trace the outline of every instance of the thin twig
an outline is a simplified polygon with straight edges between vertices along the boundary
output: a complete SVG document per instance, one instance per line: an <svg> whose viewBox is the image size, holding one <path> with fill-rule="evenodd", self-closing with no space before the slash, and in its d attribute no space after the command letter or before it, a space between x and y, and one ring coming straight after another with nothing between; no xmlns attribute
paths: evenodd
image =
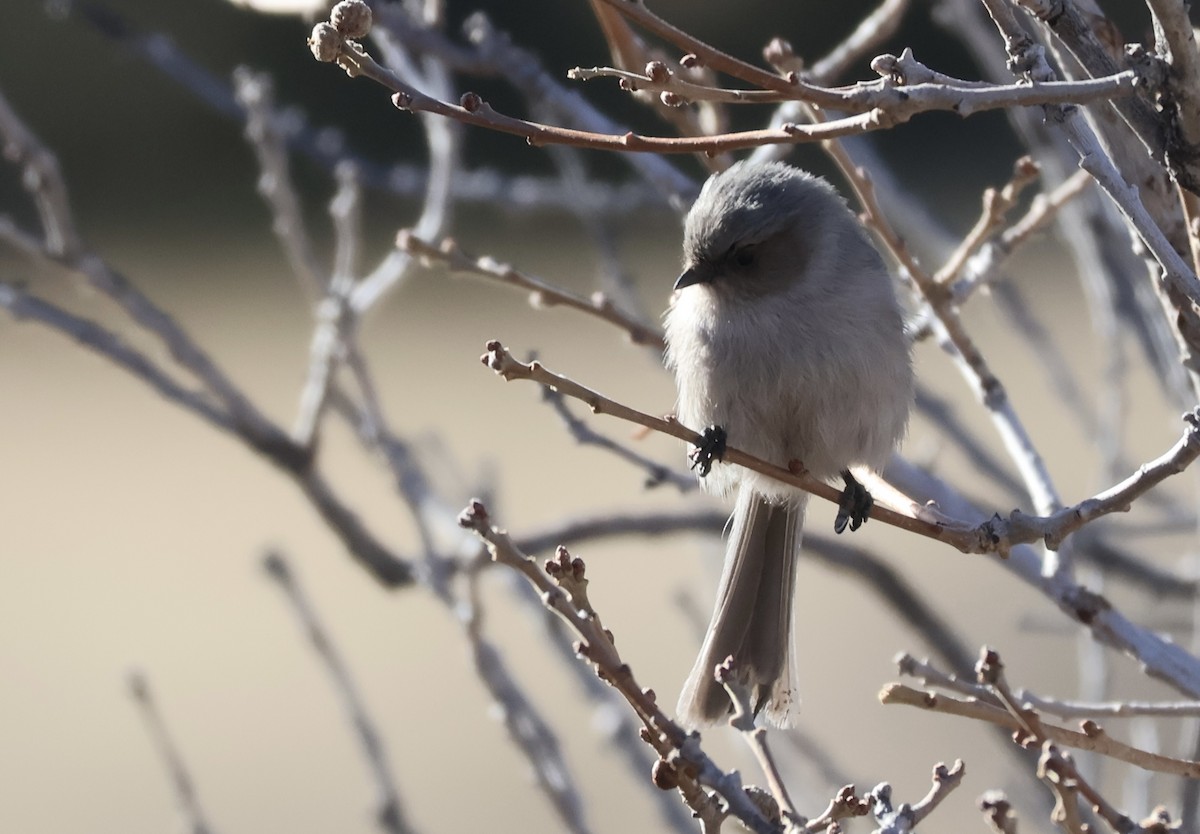
<svg viewBox="0 0 1200 834"><path fill-rule="evenodd" d="M1054 221L1059 210L1094 181L1086 171L1079 170L1048 193L1039 194L1033 200L1026 214L995 238L986 242L964 265L959 277L951 287L955 302L961 305L977 288L988 283L1008 257L1037 233Z"/></svg>
<svg viewBox="0 0 1200 834"><path fill-rule="evenodd" d="M406 834L413 830L405 818L392 767L378 729L369 714L347 666L335 648L315 609L282 553L270 552L264 559L263 565L267 574L282 590L308 639L324 666L359 741L362 752L373 778L378 798L375 818L381 829L392 834Z"/></svg>
<svg viewBox="0 0 1200 834"><path fill-rule="evenodd" d="M879 827L872 834L908 834L926 817L960 784L965 773L965 766L961 760L956 760L949 769L943 762L936 765L933 771L931 788L924 798L914 804L902 803L897 807L892 803L892 786L885 782L878 785L869 793L873 815Z"/></svg>
<svg viewBox="0 0 1200 834"><path fill-rule="evenodd" d="M583 562L561 548L544 570L517 548L506 532L493 525L482 502L474 501L460 515L460 525L476 533L485 543L494 560L521 573L542 595L544 605L558 613L582 639L576 651L582 658L594 665L599 675L622 694L644 724L643 739L653 746L662 758L656 769L655 780L661 787L677 788L696 814L711 824L725 814L702 790L701 785L714 790L724 801L729 812L760 834L775 834L775 828L748 798L737 774L724 772L700 749L698 734L688 734L662 711L652 690L641 688L617 651L610 633L602 625L587 596Z"/></svg>
<svg viewBox="0 0 1200 834"><path fill-rule="evenodd" d="M1061 700L1037 695L1025 689L1013 690L1014 699L1024 707L1064 718L1094 719L1099 718L1172 717L1189 717L1200 716L1200 701L1153 702L1133 701L1117 701L1104 703ZM901 674L918 678L928 685L957 692L1000 708L1004 705L988 688L954 674L942 671L927 660L918 660L907 653L902 653L894 659Z"/></svg>
<svg viewBox="0 0 1200 834"><path fill-rule="evenodd" d="M959 246L933 276L934 281L943 285L949 284L957 279L967 261L1003 223L1022 192L1039 176L1040 170L1031 157L1025 156L1014 162L1012 178L1002 189L987 188L983 196L983 211L975 225L963 239Z"/></svg>
<svg viewBox="0 0 1200 834"><path fill-rule="evenodd" d="M85 348L99 354L145 383L158 394L201 417L215 427L226 431L235 432L236 428L230 416L203 393L187 388L174 379L172 375L144 354L125 342L118 334L89 319L78 316L13 284L0 282L0 304L14 319L34 321L76 342Z"/></svg>
<svg viewBox="0 0 1200 834"><path fill-rule="evenodd" d="M1075 793L1082 794L1098 814L1119 834L1128 834L1135 826L1132 820L1118 811L1081 775L1072 758L1058 749L1048 734L1049 730L1035 711L1026 708L1017 702L1005 679L1003 664L995 651L985 647L976 668L978 680L991 688L1021 729L1013 738L1026 747L1041 746L1042 754L1038 762L1038 775L1047 781L1060 801L1055 811L1060 811L1072 822L1071 827L1083 830L1083 826L1073 824L1078 809L1075 803ZM1108 739L1094 722L1087 721L1083 725L1085 736L1097 739ZM1196 773L1200 775L1200 763L1193 763L1196 767ZM1125 746L1112 741L1113 749ZM1148 757L1152 755L1141 751L1134 751ZM1108 755L1115 754L1105 750Z"/></svg>
<svg viewBox="0 0 1200 834"><path fill-rule="evenodd" d="M174 740L171 736L156 705L148 680L143 673L135 671L129 675L128 684L131 694L170 778L178 806L188 828L189 834L212 834L213 830L208 821L199 800L192 777Z"/></svg>
<svg viewBox="0 0 1200 834"><path fill-rule="evenodd" d="M1023 730L1024 726L1004 708L981 702L971 698L961 699L941 693L912 688L897 682L885 686L878 695L881 704L912 706L930 711L979 720L1012 730ZM1200 777L1200 763L1151 754L1118 742L1097 729L1095 736L1043 723L1046 738L1069 747L1096 752L1150 770L1195 778Z"/></svg>
<svg viewBox="0 0 1200 834"><path fill-rule="evenodd" d="M523 96L554 112L566 124L595 133L618 133L622 127L585 99L574 86L563 85L558 74L548 72L536 54L514 43L509 34L499 29L481 11L470 15L464 23L464 32L471 48L452 42L438 29L416 23L402 4L387 4L376 9L380 24L387 27L413 51L435 57L449 69L464 73L502 79L519 91ZM695 195L697 188L692 179L664 159L647 154L624 154L620 159L636 172L638 181L647 183L668 202L681 210Z"/></svg>
<svg viewBox="0 0 1200 834"><path fill-rule="evenodd" d="M727 723L740 733L755 756L766 779L771 794L783 815L793 822L799 822L799 816L789 794L767 740L767 729L755 723L755 711L748 688L737 680L737 674L734 657L730 656L717 666L715 672L716 680L723 685L732 702L733 712Z"/></svg>
<svg viewBox="0 0 1200 834"><path fill-rule="evenodd" d="M281 246L307 300L315 306L325 293L328 280L326 272L319 266L296 191L291 179L288 148L275 113L273 84L269 76L243 67L233 73L235 98L245 113L245 137L253 150L259 167L258 190L272 214L272 228Z"/></svg>
<svg viewBox="0 0 1200 834"><path fill-rule="evenodd" d="M560 746L557 735L526 695L504 663L497 648L484 634L484 620L478 585L479 570L469 571L467 594L461 599L446 599L459 619L469 646L476 673L497 705L510 738L530 764L538 787L548 799L565 828L575 834L591 834L585 817L583 800Z"/></svg>
<svg viewBox="0 0 1200 834"><path fill-rule="evenodd" d="M825 56L813 63L807 74L821 83L827 83L849 71L851 67L871 54L885 41L897 32L910 5L910 0L882 0L879 6L862 19L851 33Z"/></svg>
<svg viewBox="0 0 1200 834"><path fill-rule="evenodd" d="M43 232L42 244L47 252L54 256L71 259L79 254L83 246L81 237L75 227L68 193L56 157L31 131L13 109L5 97L0 92L0 137L4 158L22 168L21 182L32 198L37 209Z"/></svg>
<svg viewBox="0 0 1200 834"><path fill-rule="evenodd" d="M543 400L548 403L562 420L574 440L581 445L591 445L605 450L646 473L643 484L644 488L652 488L668 482L683 494L697 489L697 480L690 474L670 467L649 458L610 438L596 432L583 420L573 414L561 394L547 387L542 387Z"/></svg>
<svg viewBox="0 0 1200 834"><path fill-rule="evenodd" d="M536 307L564 306L596 317L625 331L632 343L660 349L664 346L662 331L643 324L634 316L618 308L604 293L598 292L587 298L487 257L475 258L465 253L452 238L444 238L437 245L408 230L403 230L397 235L396 244L400 250L419 257L424 265L440 262L453 271L468 273L529 291L531 304Z"/></svg>
<svg viewBox="0 0 1200 834"><path fill-rule="evenodd" d="M524 138L533 147L552 143L615 151L673 153L715 153L776 143L785 144L818 141L893 127L923 112L941 110L966 115L983 110L1051 102L1075 102L1084 99L1110 97L1132 91L1137 76L1130 71L1107 78L1081 82L1059 82L1063 85L949 88L939 85L899 90L884 84L869 104L856 107L862 112L818 124L786 124L778 128L753 130L700 137L657 137L633 133L607 134L543 124L509 116L496 111L476 93L467 92L457 105L425 93L376 63L356 41L343 40L327 50L314 46L321 60L336 61L352 76L365 76L393 92L392 101L398 109L418 113L431 113L465 123ZM794 84L764 72L763 76L772 80L767 89L806 87L804 94L795 96L836 108L855 104L854 95L821 90L796 79ZM318 44L333 28L319 23L311 43Z"/></svg>

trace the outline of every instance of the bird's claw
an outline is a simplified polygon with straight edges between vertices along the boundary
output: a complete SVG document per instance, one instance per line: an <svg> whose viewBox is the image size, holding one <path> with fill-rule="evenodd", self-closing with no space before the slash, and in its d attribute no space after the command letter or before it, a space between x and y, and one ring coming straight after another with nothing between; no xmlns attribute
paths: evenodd
<svg viewBox="0 0 1200 834"><path fill-rule="evenodd" d="M706 428L702 434L702 441L689 453L690 467L696 471L700 477L708 476L714 461L720 461L725 454L727 437L725 430L719 426L714 425Z"/></svg>
<svg viewBox="0 0 1200 834"><path fill-rule="evenodd" d="M867 489L863 486L847 470L842 472L842 476L845 481L845 486L838 503L839 508L834 525L835 532L840 535L848 526L851 531L857 530L868 520L874 501Z"/></svg>

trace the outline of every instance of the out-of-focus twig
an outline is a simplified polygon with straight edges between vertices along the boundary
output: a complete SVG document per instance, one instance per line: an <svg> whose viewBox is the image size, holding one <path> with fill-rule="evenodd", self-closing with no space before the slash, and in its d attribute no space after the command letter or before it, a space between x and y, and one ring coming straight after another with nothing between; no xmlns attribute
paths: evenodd
<svg viewBox="0 0 1200 834"><path fill-rule="evenodd" d="M659 349L664 345L661 331L643 324L635 317L618 308L605 294L598 292L587 298L501 263L489 257L474 258L466 254L452 238L446 238L435 244L408 230L402 230L397 237L396 244L399 249L419 257L424 264L441 263L453 271L464 272L516 287L529 292L531 304L538 307L564 306L592 315L623 330L633 343Z"/></svg>
<svg viewBox="0 0 1200 834"><path fill-rule="evenodd" d="M177 802L190 834L213 834L214 830L208 822L198 797L192 777L157 707L148 680L143 673L136 671L130 674L128 681L129 690L170 778Z"/></svg>
<svg viewBox="0 0 1200 834"><path fill-rule="evenodd" d="M479 597L478 580L481 563L477 562L469 573L467 593L464 598L443 600L452 604L467 639L476 672L498 709L509 737L531 766L539 790L546 796L565 828L573 834L590 834L591 830L586 819L582 797L569 768L554 730L527 696L502 659L499 650L485 635L483 610Z"/></svg>
<svg viewBox="0 0 1200 834"><path fill-rule="evenodd" d="M579 444L596 446L609 452L645 472L644 486L649 489L668 482L681 492L692 492L697 486L697 479L690 474L659 463L612 439L596 432L584 421L572 413L564 398L556 391L543 387L542 392L544 401L548 402L564 423L571 435Z"/></svg>
<svg viewBox="0 0 1200 834"><path fill-rule="evenodd" d="M358 739L379 797L375 817L381 829L392 834L407 834L413 830L406 819L390 761L375 723L370 716L347 667L283 554L271 551L263 560L266 573L282 590L314 650L320 658L339 697Z"/></svg>
<svg viewBox="0 0 1200 834"><path fill-rule="evenodd" d="M828 54L813 63L805 73L821 83L828 83L849 71L853 65L867 57L898 30L910 5L910 0L882 0L879 6L862 19L851 33L834 47Z"/></svg>
<svg viewBox="0 0 1200 834"><path fill-rule="evenodd" d="M245 136L254 152L259 166L258 189L273 215L272 228L307 299L314 307L324 294L328 281L327 274L318 264L296 192L291 180L288 150L274 113L274 91L270 76L240 67L233 75L235 95L245 114Z"/></svg>

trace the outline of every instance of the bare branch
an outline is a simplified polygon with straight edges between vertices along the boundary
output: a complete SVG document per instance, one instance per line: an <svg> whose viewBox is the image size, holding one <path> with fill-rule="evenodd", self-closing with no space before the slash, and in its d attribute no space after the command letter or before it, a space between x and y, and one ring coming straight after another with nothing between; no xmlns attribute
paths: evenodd
<svg viewBox="0 0 1200 834"><path fill-rule="evenodd" d="M320 60L337 61L351 76L365 75L393 92L392 101L397 108L418 113L431 113L465 123L525 138L533 146L555 143L577 147L623 151L671 153L715 153L776 143L789 144L824 140L896 126L927 110L948 110L967 115L982 109L1037 103L1073 101L1094 96L1103 98L1130 91L1137 77L1131 72L1088 82L1064 82L1060 88L1049 85L951 89L933 85L927 92L919 88L900 90L885 86L881 88L889 103L887 108L872 106L854 115L816 124L785 124L779 128L744 131L704 137L654 137L633 133L609 134L559 127L516 118L497 112L475 93L465 93L457 105L426 94L379 65L354 40L341 40L328 24L318 24L310 43L325 45L313 48ZM793 84L766 73L768 89L778 89L781 82L788 87L805 87L804 98L836 109L843 100L841 94L806 85L797 78Z"/></svg>
<svg viewBox="0 0 1200 834"><path fill-rule="evenodd" d="M1001 791L994 790L985 792L979 799L978 806L989 826L994 834L1018 834L1017 823L1017 818L1006 795Z"/></svg>
<svg viewBox="0 0 1200 834"><path fill-rule="evenodd" d="M564 306L592 315L625 331L632 343L661 350L664 344L661 331L643 324L634 316L618 308L604 293L596 292L588 299L488 257L474 258L463 252L452 238L444 238L438 245L423 239L412 231L403 230L397 235L396 244L400 250L419 257L425 267L435 262L445 264L451 271L464 272L504 283L529 292L531 304L535 307Z"/></svg>
<svg viewBox="0 0 1200 834"><path fill-rule="evenodd" d="M727 723L741 734L757 760L767 781L771 795L783 815L793 822L798 822L800 818L790 797L778 767L768 745L766 728L755 724L755 712L747 686L738 681L734 657L726 658L715 670L716 680L723 685L732 702L733 712Z"/></svg>
<svg viewBox="0 0 1200 834"><path fill-rule="evenodd" d="M274 552L267 554L263 563L266 573L283 591L311 645L320 658L339 697L358 739L379 796L375 817L381 829L392 834L406 834L412 830L405 817L390 762L378 730L368 712L349 671L283 554Z"/></svg>
<svg viewBox="0 0 1200 834"><path fill-rule="evenodd" d="M233 75L236 100L245 112L245 136L254 152L259 166L258 189L273 217L272 228L308 301L314 306L324 294L328 281L326 272L319 266L290 173L288 150L274 113L273 85L269 76L240 67Z"/></svg>
<svg viewBox="0 0 1200 834"><path fill-rule="evenodd" d="M934 73L907 54L911 64L921 67L932 80L920 82L898 75L905 64L893 56L881 56L874 65L885 77L881 79L839 88L825 88L796 81L797 91L728 89L696 84L682 77L662 62L650 62L644 74L610 67L574 68L568 71L568 78L585 81L606 77L618 79L623 90L656 92L674 106L697 102L712 102L730 104L776 104L788 101L801 101L842 112L860 113L883 110L894 125L906 122L919 112L951 111L964 117L980 112L1003 107L1053 103L1076 103L1108 98L1130 92L1137 77L1131 70L1105 78L1086 81L1051 82L1033 87L1029 85L996 85L962 80Z"/></svg>
<svg viewBox="0 0 1200 834"><path fill-rule="evenodd" d="M929 507L910 506L908 514L877 505L871 516L894 526L944 542L968 553L1007 552L1012 546L1043 540L1049 545L1059 546L1065 537L1096 518L1129 508L1132 501L1165 479L1183 470L1200 456L1200 411L1184 416L1188 426L1180 440L1164 455L1141 468L1136 474L1108 490L1071 507L1063 508L1048 516L1028 516L1015 509L1006 520L997 515L977 527L933 512ZM680 439L694 445L702 442L701 434L674 421L645 414L606 397L567 378L549 371L540 362L520 363L498 341L489 342L481 361L506 380L528 379L586 403L596 413L610 415ZM725 463L744 467L836 503L841 492L809 476L761 460L731 447L722 458Z"/></svg>
<svg viewBox="0 0 1200 834"><path fill-rule="evenodd" d="M1012 209L1023 190L1039 176L1040 170L1031 157L1025 156L1014 163L1012 180L1001 189L988 188L983 195L983 213L957 248L933 277L934 282L945 285L956 280L968 260L1003 223L1008 213Z"/></svg>
<svg viewBox="0 0 1200 834"><path fill-rule="evenodd" d="M660 709L653 690L641 688L617 651L610 632L605 629L587 597L583 562L560 547L555 559L547 561L546 570L539 568L531 557L518 550L506 532L493 525L483 504L474 500L460 515L460 525L476 533L485 543L494 560L521 573L542 595L544 605L559 614L582 639L577 648L580 657L594 665L598 675L622 694L644 724L643 739L658 751L661 760L655 771L655 783L666 788L678 788L693 811L710 825L717 824L725 812L716 807L700 786L711 788L723 799L729 812L738 817L753 831L763 834L775 834L775 828L745 793L738 774L722 772L700 748L698 735L687 733Z"/></svg>
<svg viewBox="0 0 1200 834"><path fill-rule="evenodd" d="M1084 829L1082 825L1076 825L1077 806L1075 802L1075 793L1082 794L1097 813L1118 833L1127 834L1135 827L1133 821L1110 805L1107 801L1079 772L1071 756L1061 751L1047 736L1047 729L1035 711L1025 708L1017 702L1005 678L1003 664L995 651L985 647L976 666L978 680L991 688L1000 699L1011 716L1016 719L1021 729L1013 738L1025 746L1039 745L1043 751L1038 763L1038 775L1048 783L1059 799L1052 819L1058 820L1058 815L1069 821L1070 827ZM1106 738L1101 728L1093 722L1088 721L1083 724L1084 734L1092 738Z"/></svg>
<svg viewBox="0 0 1200 834"><path fill-rule="evenodd" d="M469 646L476 673L497 706L510 739L530 764L538 787L547 798L566 829L576 834L589 834L590 829L585 818L583 802L554 730L527 696L503 660L498 648L484 635L484 620L478 585L479 568L487 562L476 561L469 572L467 592L461 599L443 595L443 600L460 621Z"/></svg>
<svg viewBox="0 0 1200 834"><path fill-rule="evenodd" d="M953 766L948 768L942 762L934 767L931 788L924 798L914 805L903 803L897 808L892 803L892 787L887 783L881 783L872 790L869 796L872 806L872 813L879 827L872 834L908 834L959 785L965 772L965 768L961 760L956 760Z"/></svg>
<svg viewBox="0 0 1200 834"><path fill-rule="evenodd" d="M1150 770L1195 778L1200 777L1200 763L1151 754L1123 744L1106 735L1097 726L1095 736L1042 722L1045 737L1057 743L1074 748L1092 751ZM971 698L959 699L945 694L911 688L902 684L892 683L885 686L879 693L879 701L885 705L901 705L917 707L925 710L979 720L1012 730L1025 730L1024 725L1004 708L984 703Z"/></svg>
<svg viewBox="0 0 1200 834"><path fill-rule="evenodd" d="M208 821L198 798L194 783L185 763L158 710L147 677L140 672L136 671L130 674L128 681L129 690L170 778L180 810L190 834L212 834L213 830Z"/></svg>
<svg viewBox="0 0 1200 834"><path fill-rule="evenodd" d="M1037 695L1025 689L1013 690L1013 698L1024 707L1064 718L1131 718L1148 716L1165 717L1200 717L1200 701L1154 702L1132 701L1118 701L1102 703L1061 700ZM934 686L967 695L979 701L1001 708L1003 704L988 688L953 674L944 672L927 661L921 661L904 652L895 659L901 674L919 678L928 686Z"/></svg>
<svg viewBox="0 0 1200 834"><path fill-rule="evenodd" d="M15 319L35 321L75 341L84 347L101 355L144 382L154 391L203 418L216 427L229 432L236 432L232 419L203 393L186 388L148 357L123 341L117 334L90 320L73 314L12 284L0 282L0 306L7 310Z"/></svg>
<svg viewBox="0 0 1200 834"><path fill-rule="evenodd" d="M1080 169L1050 192L1037 195L1024 216L1014 223L996 238L988 241L963 265L959 279L951 286L956 303L962 304L977 287L987 284L1008 256L1055 220L1058 212L1064 205L1082 192L1093 180L1086 171Z"/></svg>
<svg viewBox="0 0 1200 834"><path fill-rule="evenodd" d="M872 804L869 797L857 797L853 785L846 785L840 789L823 812L806 823L803 829L807 834L818 834L829 831L835 824L844 819L864 816L871 812Z"/></svg>
<svg viewBox="0 0 1200 834"><path fill-rule="evenodd" d="M1162 268L1159 278L1167 297L1179 313L1178 331L1192 354L1185 361L1194 374L1199 373L1200 319L1195 307L1200 303L1200 280L1172 244L1147 210L1136 188L1126 181L1102 147L1098 138L1077 108L1047 105L1047 119L1059 128L1079 157L1081 167L1092 175L1116 205ZM1046 61L1043 49L1026 35L1005 0L984 0L984 4L1005 41L1005 46L1013 66L1020 68L1024 76L1035 83L1054 80L1055 74Z"/></svg>
<svg viewBox="0 0 1200 834"><path fill-rule="evenodd" d="M910 5L910 0L882 0L879 6L861 20L854 30L827 55L816 61L807 72L811 77L823 83L836 79L849 71L851 67L871 54L898 30Z"/></svg>
<svg viewBox="0 0 1200 834"><path fill-rule="evenodd" d="M646 475L643 486L649 489L668 482L682 493L696 490L697 482L692 475L657 462L591 429L589 425L572 413L561 394L548 387L542 387L543 400L549 404L563 421L573 439L581 445L593 445L610 452L619 458L644 471Z"/></svg>
<svg viewBox="0 0 1200 834"><path fill-rule="evenodd" d="M82 241L74 225L67 188L61 174L56 156L43 145L11 107L6 98L0 93L0 138L4 157L22 168L21 183L33 199L41 221L44 247L52 256L73 259L82 249Z"/></svg>

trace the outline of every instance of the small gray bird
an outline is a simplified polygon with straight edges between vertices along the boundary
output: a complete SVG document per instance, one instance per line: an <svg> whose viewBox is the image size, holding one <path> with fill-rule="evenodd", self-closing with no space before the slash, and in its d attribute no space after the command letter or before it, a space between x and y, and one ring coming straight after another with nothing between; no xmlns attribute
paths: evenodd
<svg viewBox="0 0 1200 834"><path fill-rule="evenodd" d="M729 712L730 700L714 678L714 668L732 654L739 678L750 687L756 706L773 725L790 726L797 700L791 629L796 564L808 495L739 466L711 464L720 458L724 442L781 467L799 461L814 477L828 481L841 474L847 485L834 529L857 528L870 512L870 497L849 473L849 466L882 467L905 430L913 392L910 350L901 312L887 268L844 201L826 181L785 164L741 162L709 179L687 217L683 247L684 269L666 317L666 360L678 387L677 417L686 427L707 427L705 445L690 452L706 490L723 495L737 489L736 507L714 611L700 655L682 691L678 709L681 719L690 726L710 724Z"/></svg>

